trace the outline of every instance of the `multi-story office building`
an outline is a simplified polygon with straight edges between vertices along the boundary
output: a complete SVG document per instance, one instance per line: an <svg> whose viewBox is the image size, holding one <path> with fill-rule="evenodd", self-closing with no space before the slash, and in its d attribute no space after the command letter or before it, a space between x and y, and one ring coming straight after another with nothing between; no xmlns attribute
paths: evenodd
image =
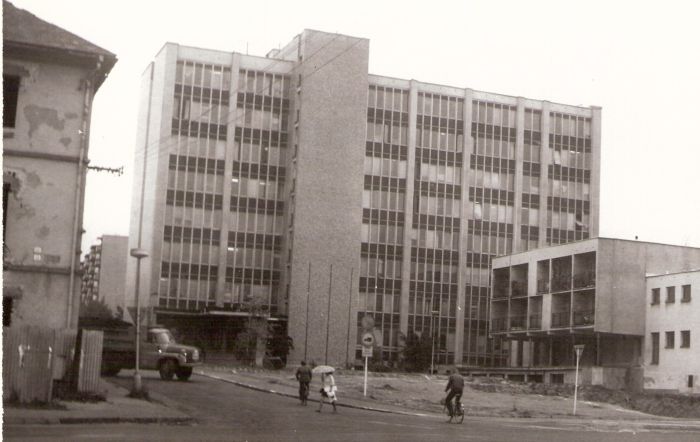
<svg viewBox="0 0 700 442"><path fill-rule="evenodd" d="M680 296L676 306L674 294L676 286L682 287L685 302L690 302L690 282L692 273L652 277L646 276L689 271L700 267L700 248L603 238L595 238L494 258L493 263L493 281L491 307L491 333L514 341L509 349L507 374L522 379L557 382L574 382L576 359L574 345L584 345L581 361L583 382L620 387L630 382L641 388L642 378L637 369L643 366L642 349L646 347L647 360L652 360L655 353L659 384L668 385L662 374L671 372L673 363L678 365L677 373L689 368L692 360L697 368L697 359L681 348L679 352L664 351L665 367L658 365L658 333L666 333L666 348L673 348L673 334L681 336L687 330L689 346L690 329L698 326L689 305L683 303ZM665 305L661 306L659 291L661 286L666 287ZM648 382L645 372L644 383Z"/></svg>
<svg viewBox="0 0 700 442"><path fill-rule="evenodd" d="M682 272L673 272L647 276L646 328L644 351L644 389L654 390L672 391L695 394L700 393L700 354L697 350L700 333L700 301L697 296L700 291L700 270Z"/></svg>
<svg viewBox="0 0 700 442"><path fill-rule="evenodd" d="M111 310L112 314L122 313L126 311L125 295L126 267L128 252L128 237L115 235L104 235L99 238L99 243L91 246L89 252L85 255L81 265L82 274L81 289L81 298L83 306L90 301L102 302Z"/></svg>
<svg viewBox="0 0 700 442"><path fill-rule="evenodd" d="M363 316L372 316L381 359L397 361L406 335L435 332L438 363L489 365L503 363L502 351L488 339L489 262L493 256L597 236L600 156L600 109L580 107L368 74L368 40L306 29L285 47L260 57L166 44L144 74L137 146L130 246L148 249L150 256L142 261L141 289L158 322L171 324L206 346L229 350L233 337L251 308L287 325L295 346L291 358L334 363L353 362L359 353L358 331ZM136 260L131 259L128 282L133 288Z"/></svg>

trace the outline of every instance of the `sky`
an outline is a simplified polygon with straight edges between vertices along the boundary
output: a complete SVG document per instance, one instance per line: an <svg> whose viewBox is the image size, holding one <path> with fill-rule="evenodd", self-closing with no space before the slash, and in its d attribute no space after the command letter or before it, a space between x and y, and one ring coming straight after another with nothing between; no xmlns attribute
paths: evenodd
<svg viewBox="0 0 700 442"><path fill-rule="evenodd" d="M600 236L700 247L700 136L692 135L700 126L700 2L672 0L654 1L539 1L434 1L428 2L357 0L353 2L261 0L250 1L202 0L195 1L13 0L13 4L116 54L119 60L94 99L89 156L91 166L124 167L125 174L118 176L104 172L88 171L83 246L84 252L103 234L128 235L140 75L165 42L264 56L270 49L282 46L306 28L370 39L369 73L576 105L602 107Z"/></svg>

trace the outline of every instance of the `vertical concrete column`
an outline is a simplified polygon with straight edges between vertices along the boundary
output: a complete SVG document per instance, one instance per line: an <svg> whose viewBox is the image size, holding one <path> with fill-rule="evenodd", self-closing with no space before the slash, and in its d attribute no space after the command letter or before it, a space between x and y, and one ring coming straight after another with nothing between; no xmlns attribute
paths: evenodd
<svg viewBox="0 0 700 442"><path fill-rule="evenodd" d="M598 106L591 106L591 156L592 154L591 169L590 198L590 217L589 234L591 238L598 237L599 233L600 185L601 153L601 129L602 109Z"/></svg>
<svg viewBox="0 0 700 442"><path fill-rule="evenodd" d="M463 359L464 337L464 326L470 319L465 320L465 313L467 309L465 292L467 279L466 256L468 249L468 220L473 214L467 212L469 197L469 185L471 154L474 150L474 141L471 135L472 103L473 95L473 89L465 89L463 112L463 142L462 147L463 159L461 172L460 231L458 268L458 283L455 340L455 364L461 364Z"/></svg>
<svg viewBox="0 0 700 442"><path fill-rule="evenodd" d="M541 165L540 176L540 201L539 224L539 234L538 247L545 247L547 244L546 231L547 233L547 202L549 194L549 187L548 166L552 163L551 154L549 147L550 121L549 115L550 111L550 104L547 100L542 102L541 127L541 144L540 161Z"/></svg>
<svg viewBox="0 0 700 442"><path fill-rule="evenodd" d="M227 133L224 172L223 201L222 206L223 215L221 218L218 269L216 292L216 303L217 307L223 307L225 291L225 284L228 248L230 212L232 167L233 165L235 149L235 137L237 104L237 92L240 64L240 55L232 52L231 67L231 76L229 96L229 112L226 121L230 122L227 126Z"/></svg>
<svg viewBox="0 0 700 442"><path fill-rule="evenodd" d="M521 96L517 99L516 122L516 135L515 158L514 209L513 224L513 253L522 251L521 246L521 226L523 221L521 216L522 202L524 147L524 113L525 109L524 100Z"/></svg>
<svg viewBox="0 0 700 442"><path fill-rule="evenodd" d="M409 299L410 289L411 252L412 246L411 242L413 213L414 209L413 204L415 185L415 173L416 143L417 132L416 128L417 118L417 106L418 84L415 80L410 80L409 99L408 138L407 172L406 177L406 186L404 210L404 228L403 247L401 281L402 279L401 291L400 314L400 331L405 337L408 332Z"/></svg>

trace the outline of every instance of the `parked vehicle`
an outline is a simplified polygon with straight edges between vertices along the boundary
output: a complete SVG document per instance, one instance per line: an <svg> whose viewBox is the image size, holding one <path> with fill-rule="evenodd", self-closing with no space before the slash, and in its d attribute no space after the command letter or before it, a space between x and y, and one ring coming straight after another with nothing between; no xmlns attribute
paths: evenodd
<svg viewBox="0 0 700 442"><path fill-rule="evenodd" d="M140 368L158 370L161 378L165 380L171 380L176 376L178 380L185 381L189 379L194 367L202 363L202 352L196 347L177 343L171 332L167 328L159 327L151 327L141 333L140 352ZM103 330L102 374L108 376L114 376L122 369L129 369L135 367L135 329L127 323L111 321L94 324L90 320L91 324L83 324L82 328L99 329Z"/></svg>

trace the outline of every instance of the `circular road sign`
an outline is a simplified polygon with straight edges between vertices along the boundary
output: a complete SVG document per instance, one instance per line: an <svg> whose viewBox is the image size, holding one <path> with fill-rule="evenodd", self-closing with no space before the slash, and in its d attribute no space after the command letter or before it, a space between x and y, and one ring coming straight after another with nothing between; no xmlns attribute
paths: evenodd
<svg viewBox="0 0 700 442"><path fill-rule="evenodd" d="M368 332L363 334L361 342L364 347L368 347L369 348L373 346L375 338L374 337L373 333Z"/></svg>

